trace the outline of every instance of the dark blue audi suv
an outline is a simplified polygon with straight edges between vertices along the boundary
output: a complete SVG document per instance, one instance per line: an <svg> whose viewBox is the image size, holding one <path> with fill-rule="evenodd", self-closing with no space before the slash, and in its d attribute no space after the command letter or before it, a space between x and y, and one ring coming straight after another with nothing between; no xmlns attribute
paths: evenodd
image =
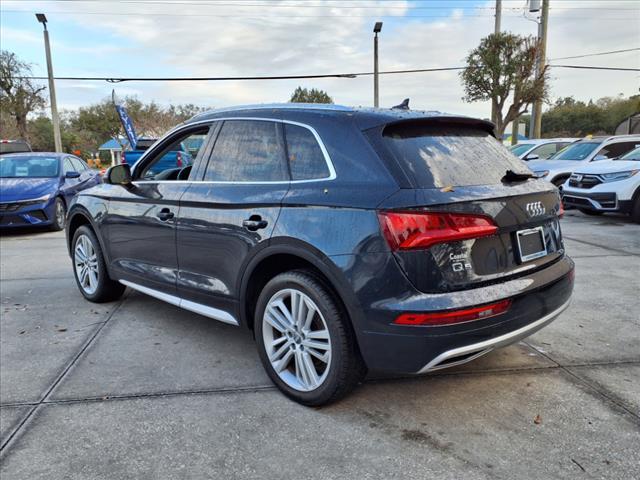
<svg viewBox="0 0 640 480"><path fill-rule="evenodd" d="M252 331L266 373L286 395L305 405L324 405L347 394L370 370L420 374L470 361L496 348L513 343L544 327L568 307L573 287L574 264L564 251L559 222L563 210L556 187L536 177L495 138L491 122L431 112L294 104L239 107L200 114L169 132L145 153L133 169L123 164L108 169L103 184L80 193L69 208L66 233L74 272L81 294L92 302L116 300L129 287L188 310ZM155 165L182 142L201 145L191 165L159 171Z"/></svg>

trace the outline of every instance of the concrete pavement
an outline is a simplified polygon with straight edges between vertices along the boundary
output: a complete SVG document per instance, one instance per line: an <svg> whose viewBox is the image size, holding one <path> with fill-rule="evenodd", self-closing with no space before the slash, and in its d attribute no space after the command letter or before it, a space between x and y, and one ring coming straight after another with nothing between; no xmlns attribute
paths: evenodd
<svg viewBox="0 0 640 480"><path fill-rule="evenodd" d="M468 365L417 378L371 378L344 401L322 409L304 408L284 398L271 384L261 367L250 334L202 317L131 291L116 303L96 305L85 302L75 287L62 233L4 234L0 240L0 445L0 473L3 479L234 478L418 478L459 479L640 478L640 227L618 217L587 217L571 210L562 223L568 251L577 263L575 298L570 308L556 321L526 341L492 353Z"/></svg>

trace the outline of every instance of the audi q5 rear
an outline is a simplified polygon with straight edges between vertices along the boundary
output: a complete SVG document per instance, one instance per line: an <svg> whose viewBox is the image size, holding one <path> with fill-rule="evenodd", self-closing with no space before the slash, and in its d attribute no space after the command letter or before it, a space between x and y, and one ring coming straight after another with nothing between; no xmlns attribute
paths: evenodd
<svg viewBox="0 0 640 480"><path fill-rule="evenodd" d="M308 405L321 405L343 396L371 370L420 374L466 362L523 338L545 326L567 308L572 293L574 264L565 252L560 230L561 203L556 187L536 177L494 137L493 125L481 120L433 113L292 104L236 108L202 114L171 132L147 151L130 174L125 166L112 167L103 184L80 195L70 210L68 236L79 288L88 300L103 301L119 296L126 285L176 305L252 331L266 371L277 386L291 398ZM189 135L200 135L202 148L194 153L194 164L179 171L154 173L153 166L175 142L187 141Z"/></svg>

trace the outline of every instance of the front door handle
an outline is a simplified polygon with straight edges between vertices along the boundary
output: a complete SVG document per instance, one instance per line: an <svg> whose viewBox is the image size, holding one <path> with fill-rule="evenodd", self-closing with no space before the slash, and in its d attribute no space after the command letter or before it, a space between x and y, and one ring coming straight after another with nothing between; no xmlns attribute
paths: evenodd
<svg viewBox="0 0 640 480"><path fill-rule="evenodd" d="M249 219L245 219L242 223L243 227L251 231L257 231L258 229L262 229L267 227L268 223L265 219L264 221L261 216L257 215L252 215Z"/></svg>
<svg viewBox="0 0 640 480"><path fill-rule="evenodd" d="M174 213L172 212L167 208L164 208L158 212L156 216L160 219L160 220L165 221L172 219L174 217Z"/></svg>

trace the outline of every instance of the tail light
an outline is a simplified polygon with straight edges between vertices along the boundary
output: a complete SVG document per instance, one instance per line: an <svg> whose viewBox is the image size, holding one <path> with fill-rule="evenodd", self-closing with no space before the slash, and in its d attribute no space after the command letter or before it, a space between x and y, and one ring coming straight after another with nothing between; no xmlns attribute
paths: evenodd
<svg viewBox="0 0 640 480"><path fill-rule="evenodd" d="M178 159L176 161L177 167L183 167L182 156L181 152L177 152L176 158Z"/></svg>
<svg viewBox="0 0 640 480"><path fill-rule="evenodd" d="M121 155L121 162L122 164L126 164L127 163L126 158L125 152L122 152Z"/></svg>
<svg viewBox="0 0 640 480"><path fill-rule="evenodd" d="M560 200L559 208L558 213L558 217L561 218L564 216L565 212L565 210L564 205L562 200Z"/></svg>
<svg viewBox="0 0 640 480"><path fill-rule="evenodd" d="M511 307L511 300L502 300L502 301L482 306L459 310L453 310L437 312L423 313L404 313L397 317L394 323L399 325L412 326L437 326L448 325L484 319L496 316L506 312Z"/></svg>
<svg viewBox="0 0 640 480"><path fill-rule="evenodd" d="M495 234L498 228L494 221L488 217L468 214L448 213L422 212L417 213L384 211L377 213L383 234L392 250L426 249L435 244L483 237Z"/></svg>

